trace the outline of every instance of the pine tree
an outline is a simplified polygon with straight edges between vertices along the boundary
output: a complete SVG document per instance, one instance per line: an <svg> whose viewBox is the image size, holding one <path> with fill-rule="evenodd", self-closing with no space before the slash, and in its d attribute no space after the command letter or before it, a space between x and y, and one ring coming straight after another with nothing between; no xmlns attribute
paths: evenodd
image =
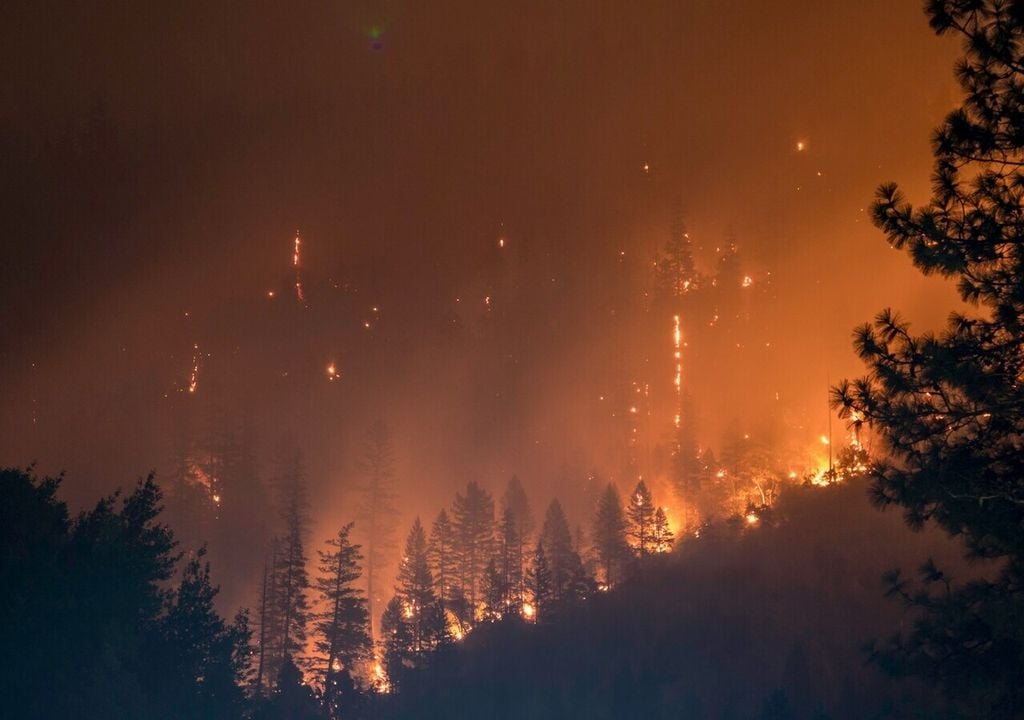
<svg viewBox="0 0 1024 720"><path fill-rule="evenodd" d="M233 625L226 624L215 611L213 602L219 590L210 582L210 565L205 561L206 549L202 547L184 567L181 580L161 623L165 645L158 654L167 665L161 673L164 707L176 717L226 717L240 715L244 699L241 689L250 660L249 633L246 615L240 614Z"/></svg>
<svg viewBox="0 0 1024 720"><path fill-rule="evenodd" d="M502 497L501 504L503 518L506 511L511 511L515 518L516 524L515 530L518 542L515 547L515 557L518 567L519 585L516 589L519 597L525 596L525 575L529 543L534 530L534 522L528 498L517 476L514 475L510 480Z"/></svg>
<svg viewBox="0 0 1024 720"><path fill-rule="evenodd" d="M359 546L349 541L353 522L341 527L336 536L327 541L328 550L318 550L320 560L319 575L315 584L322 610L317 616L315 627L317 638L316 647L324 663L324 702L332 711L332 716L336 714L340 691L347 683L343 676L350 676L357 666L372 656L372 645L368 632L368 613L362 592L354 586L361 576L360 562L362 558Z"/></svg>
<svg viewBox="0 0 1024 720"><path fill-rule="evenodd" d="M669 526L666 514L663 508L658 507L655 513L652 528L652 542L654 552L659 553L667 552L671 550L674 540L674 536Z"/></svg>
<svg viewBox="0 0 1024 720"><path fill-rule="evenodd" d="M528 620L539 621L542 617L546 618L552 602L552 577L542 544L538 543L533 554L532 562L527 574L526 585L531 601L528 605L524 605L524 614Z"/></svg>
<svg viewBox="0 0 1024 720"><path fill-rule="evenodd" d="M387 604L381 618L381 637L380 646L382 651L383 667L392 689L400 690L407 670L415 667L410 648L413 644L413 632L410 624L404 616L403 602L396 593Z"/></svg>
<svg viewBox="0 0 1024 720"><path fill-rule="evenodd" d="M275 603L274 610L275 622L279 622L277 639L274 644L276 652L275 668L278 672L285 655L298 663L306 644L306 631L309 609L306 593L310 585L308 576L304 542L309 527L308 504L304 468L297 452L288 461L277 483L279 513L284 532L278 544L277 561L274 568Z"/></svg>
<svg viewBox="0 0 1024 720"><path fill-rule="evenodd" d="M505 507L499 527L499 541L498 564L496 570L500 576L502 592L501 604L503 613L521 605L522 601L523 578L522 569L522 541L519 533L520 523L512 507Z"/></svg>
<svg viewBox="0 0 1024 720"><path fill-rule="evenodd" d="M469 603L471 620L475 620L478 604L481 599L481 591L484 569L493 552L494 546L494 504L491 495L474 481L467 484L465 495L456 494L453 510L460 583Z"/></svg>
<svg viewBox="0 0 1024 720"><path fill-rule="evenodd" d="M378 420L368 430L360 466L362 477L358 490L357 513L359 532L364 540L363 544L366 549L365 571L367 592L367 604L370 620L370 632L373 637L373 620L378 593L381 589L379 579L389 563L396 546L396 525L398 517L394 454L390 431L384 421Z"/></svg>
<svg viewBox="0 0 1024 720"><path fill-rule="evenodd" d="M453 598L453 592L456 580L456 562L454 546L456 541L454 528L446 511L442 509L433 523L428 544L428 556L430 560L430 567L435 583L435 588L437 597L443 607L448 608Z"/></svg>
<svg viewBox="0 0 1024 720"><path fill-rule="evenodd" d="M900 671L920 674L942 686L950 702L950 717L1018 717L1024 704L1024 685L1020 682L1024 636L1024 457L1019 448L1024 419L1020 380L1024 375L1024 252L1024 135L1021 130L1024 113L1024 5L1002 0L932 0L925 7L934 31L962 36L965 54L955 71L966 96L961 107L951 112L933 137L933 196L927 206L913 209L895 184L882 185L873 208L874 220L894 248L907 250L919 270L957 279L962 300L981 307L973 316L954 312L943 334L914 335L896 312L886 310L856 332L855 348L870 370L867 377L838 385L833 396L844 417L854 422L866 421L876 430L890 454L870 467L873 501L880 506L903 506L907 523L917 528L932 520L965 543L972 556L1000 561L998 575L966 584L956 583L930 562L921 567L921 586L913 587L896 572L889 576L892 594L901 596L920 613L912 633L899 638L882 655Z"/></svg>
<svg viewBox="0 0 1024 720"><path fill-rule="evenodd" d="M572 539L564 513L558 501L553 499L547 510L541 536L541 543L548 566L551 580L550 584L551 598L553 602L569 602L581 599L587 595L587 581L581 558L574 548Z"/></svg>
<svg viewBox="0 0 1024 720"><path fill-rule="evenodd" d="M429 566L426 537L420 521L417 516L406 540L403 555L399 568L396 595L401 600L402 618L408 627L410 644L407 652L415 665L422 663L427 653L442 643L444 634L443 613L434 594L434 583Z"/></svg>
<svg viewBox="0 0 1024 720"><path fill-rule="evenodd" d="M610 588L621 578L622 571L629 557L629 548L627 540L627 524L620 497L614 485L609 483L600 497L594 519L592 533L594 549L599 564L603 570L605 587Z"/></svg>
<svg viewBox="0 0 1024 720"><path fill-rule="evenodd" d="M506 599L508 595L508 589L504 577L498 569L497 564L493 558L488 563L484 571L483 586L484 618L488 620L498 620L502 618L506 610Z"/></svg>
<svg viewBox="0 0 1024 720"><path fill-rule="evenodd" d="M640 479L630 498L627 508L627 515L630 525L629 535L632 539L635 552L642 558L653 551L652 538L655 510L651 494L643 480Z"/></svg>
<svg viewBox="0 0 1024 720"><path fill-rule="evenodd" d="M259 632L257 644L257 667L255 679L255 691L257 695L262 695L268 662L273 664L272 658L276 656L271 645L277 637L280 625L276 614L277 604L276 594L277 538L272 538L270 552L265 559L261 582L261 588L258 606L258 618Z"/></svg>

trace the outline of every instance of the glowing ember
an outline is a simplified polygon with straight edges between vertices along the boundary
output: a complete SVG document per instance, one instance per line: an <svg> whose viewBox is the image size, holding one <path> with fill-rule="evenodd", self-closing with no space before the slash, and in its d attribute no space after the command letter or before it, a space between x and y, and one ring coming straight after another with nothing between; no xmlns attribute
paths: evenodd
<svg viewBox="0 0 1024 720"><path fill-rule="evenodd" d="M192 368L188 388L188 393L195 393L198 386L199 366L199 347L197 343L193 345L194 350L192 362Z"/></svg>
<svg viewBox="0 0 1024 720"><path fill-rule="evenodd" d="M294 240L293 263L295 270L295 287L297 300L302 303L305 303L305 299L302 285L300 260L301 242L299 232L297 229Z"/></svg>

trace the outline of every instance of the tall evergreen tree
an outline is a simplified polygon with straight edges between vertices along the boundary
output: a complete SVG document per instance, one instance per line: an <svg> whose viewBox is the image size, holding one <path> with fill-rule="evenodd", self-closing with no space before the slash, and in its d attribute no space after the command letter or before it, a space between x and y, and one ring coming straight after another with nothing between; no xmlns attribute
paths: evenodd
<svg viewBox="0 0 1024 720"><path fill-rule="evenodd" d="M428 554L430 561L430 568L434 579L436 595L443 607L449 607L452 598L456 580L455 530L446 511L442 509L438 514L432 526L428 546Z"/></svg>
<svg viewBox="0 0 1024 720"><path fill-rule="evenodd" d="M304 469L298 453L294 452L286 462L277 483L279 513L283 531L278 546L277 560L274 570L274 615L277 626L278 636L274 643L275 653L274 676L279 672L281 664L286 656L301 665L301 657L305 650L309 607L306 593L310 586L304 545L309 526L308 503Z"/></svg>
<svg viewBox="0 0 1024 720"><path fill-rule="evenodd" d="M315 583L322 610L317 616L315 627L317 638L316 646L324 663L323 688L324 701L333 716L338 714L338 706L343 700L339 695L352 683L349 679L358 666L372 657L372 645L368 632L368 615L365 598L355 584L361 576L360 561L360 546L352 543L350 538L353 522L341 527L336 536L326 542L328 549L318 551L320 560L319 575Z"/></svg>
<svg viewBox="0 0 1024 720"><path fill-rule="evenodd" d="M550 568L542 544L538 543L534 551L531 564L526 575L526 583L530 601L529 605L524 607L527 619L538 621L546 619L552 603L552 580Z"/></svg>
<svg viewBox="0 0 1024 720"><path fill-rule="evenodd" d="M955 71L966 97L933 135L933 195L926 207L912 208L895 184L882 185L873 208L874 220L894 248L907 250L919 270L957 279L961 297L981 310L971 316L954 312L944 333L915 335L895 312L886 310L856 332L855 345L870 374L855 382L842 382L834 391L834 400L848 420L869 422L890 452L871 467L872 498L880 506L902 506L908 523L916 528L931 520L963 540L973 556L1001 561L998 575L970 583L956 583L929 562L922 568L921 587L913 588L896 573L891 576L893 594L903 595L921 613L913 631L895 640L885 657L901 671L924 675L945 689L953 717L1018 717L1024 707L1024 685L1019 681L1024 659L1024 459L1019 445L1024 426L1024 405L1020 380L1024 375L1024 167L1024 4L1003 0L930 0L925 6L933 31L961 36L965 53Z"/></svg>
<svg viewBox="0 0 1024 720"><path fill-rule="evenodd" d="M383 589L380 583L380 577L387 567L397 543L396 532L398 517L394 453L389 427L381 420L376 420L368 431L360 463L361 481L358 487L357 514L359 533L363 539L363 545L366 549L365 570L371 637L373 636L373 621L378 595Z"/></svg>
<svg viewBox="0 0 1024 720"><path fill-rule="evenodd" d="M613 484L609 483L600 497L593 524L592 532L594 551L598 562L603 572L605 586L609 588L621 579L621 573L629 557L629 548L627 540L627 523L618 492Z"/></svg>
<svg viewBox="0 0 1024 720"><path fill-rule="evenodd" d="M520 523L512 507L506 507L503 511L498 534L498 561L496 568L500 578L502 612L506 612L521 605L523 585L522 551L523 545L519 532Z"/></svg>
<svg viewBox="0 0 1024 720"><path fill-rule="evenodd" d="M630 497L627 509L627 515L630 525L629 535L633 542L633 547L638 556L643 557L653 551L652 537L655 509L651 494L643 480L640 480Z"/></svg>
<svg viewBox="0 0 1024 720"><path fill-rule="evenodd" d="M508 595L508 590L505 580L493 557L485 566L482 588L482 593L484 605L484 618L490 620L501 619L506 611L506 599Z"/></svg>
<svg viewBox="0 0 1024 720"><path fill-rule="evenodd" d="M573 547L572 537L563 511L557 500L552 500L546 513L540 540L550 573L551 583L551 599L556 602L580 600L587 595L588 583L580 556Z"/></svg>
<svg viewBox="0 0 1024 720"><path fill-rule="evenodd" d="M652 543L654 552L661 553L668 552L672 547L674 540L674 536L670 528L664 509L659 506L655 512L652 527Z"/></svg>
<svg viewBox="0 0 1024 720"><path fill-rule="evenodd" d="M396 593L387 604L381 618L381 639L379 643L381 650L383 668L392 690L401 690L407 671L415 667L415 661L410 650L413 644L413 630L405 615L401 598Z"/></svg>
<svg viewBox="0 0 1024 720"><path fill-rule="evenodd" d="M481 592L484 569L494 550L494 504L490 493L480 487L474 480L467 484L465 495L457 493L453 506L454 525L456 534L460 584L468 600L471 614L471 620L475 619Z"/></svg>
<svg viewBox="0 0 1024 720"><path fill-rule="evenodd" d="M277 605L276 594L277 538L272 538L269 555L265 557L262 575L257 620L259 628L257 643L257 667L254 681L256 695L262 695L266 673L267 664L274 655L272 644L278 636L279 625L276 614Z"/></svg>
<svg viewBox="0 0 1024 720"><path fill-rule="evenodd" d="M409 652L416 663L420 663L427 653L442 642L444 629L443 612L434 593L434 583L429 565L426 536L420 521L417 516L406 540L403 555L399 568L396 592L402 603L402 617L410 629L410 643Z"/></svg>
<svg viewBox="0 0 1024 720"><path fill-rule="evenodd" d="M518 537L518 541L515 552L519 567L518 574L520 581L518 589L518 593L521 597L526 595L524 582L526 568L529 558L528 548L534 531L534 520L528 498L518 477L513 475L506 487L501 500L502 514L509 509L514 515L516 520L516 533Z"/></svg>
<svg viewBox="0 0 1024 720"><path fill-rule="evenodd" d="M161 665L159 697L165 711L181 719L238 716L243 710L244 697L241 688L249 668L250 654L247 616L242 612L230 626L215 612L214 603L218 590L210 581L210 565L205 561L206 549L202 547L185 566L180 583L169 604L161 624L163 640L154 651Z"/></svg>

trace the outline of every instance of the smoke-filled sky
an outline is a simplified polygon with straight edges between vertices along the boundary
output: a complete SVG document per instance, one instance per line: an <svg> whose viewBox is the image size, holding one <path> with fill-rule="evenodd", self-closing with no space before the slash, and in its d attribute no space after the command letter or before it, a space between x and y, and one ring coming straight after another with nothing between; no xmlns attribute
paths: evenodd
<svg viewBox="0 0 1024 720"><path fill-rule="evenodd" d="M681 320L687 344L684 384L694 400L701 444L717 449L725 432L770 432L787 447L809 448L826 428L826 383L861 371L850 345L850 330L888 304L902 310L921 329L940 324L957 299L947 282L922 276L871 227L868 209L877 184L897 179L918 202L927 198L931 130L959 99L951 69L958 48L931 35L917 0L842 2L348 2L15 2L0 9L3 253L0 270L0 463L66 471L68 499L80 503L167 465L175 435L207 433L227 418L244 417L258 429L261 459L268 468L278 445L298 445L306 455L318 524L335 527L343 518L363 431L380 416L395 435L403 510L431 516L469 478L499 490L517 472L541 507L553 493L571 494L591 472L627 483L623 387L648 383L653 394L671 392L671 316L653 316L645 297L657 251L684 221L700 265L710 273L723 249L734 242L750 286L730 335L700 348L692 317ZM663 396L639 429L648 456L670 430ZM296 296L292 243L300 230L302 302Z"/></svg>

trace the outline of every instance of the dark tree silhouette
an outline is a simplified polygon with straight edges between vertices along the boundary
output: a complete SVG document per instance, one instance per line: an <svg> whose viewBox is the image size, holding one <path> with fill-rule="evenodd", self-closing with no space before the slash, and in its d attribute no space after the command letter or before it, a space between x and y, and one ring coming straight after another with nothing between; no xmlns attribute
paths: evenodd
<svg viewBox="0 0 1024 720"><path fill-rule="evenodd" d="M529 545L534 529L534 521L529 501L520 481L517 476L513 475L505 489L501 501L502 515L503 519L507 510L514 514L516 524L515 531L518 542L515 549L519 567L518 571L519 585L515 589L520 597L525 596L525 575Z"/></svg>
<svg viewBox="0 0 1024 720"><path fill-rule="evenodd" d="M165 710L178 718L230 717L239 715L244 709L244 698L241 687L246 681L251 660L250 637L247 614L239 613L233 624L226 624L215 611L214 602L218 589L210 582L210 564L205 561L206 549L202 547L185 566L179 586L169 604L162 622L161 642L153 650L156 660L166 665L157 675Z"/></svg>
<svg viewBox="0 0 1024 720"><path fill-rule="evenodd" d="M317 639L316 646L323 662L323 701L332 717L339 715L341 706L348 700L344 696L352 683L351 676L359 665L369 660L372 655L372 645L368 632L368 615L365 598L354 585L360 578L360 546L352 543L349 537L354 523L341 527L336 536L326 542L328 549L317 551L320 559L319 576L315 582L322 610L316 617L315 628Z"/></svg>
<svg viewBox="0 0 1024 720"><path fill-rule="evenodd" d="M1024 375L1024 183L1024 4L999 0L930 0L925 9L937 34L961 35L965 51L955 71L966 98L933 135L933 196L927 205L913 209L894 183L881 186L873 207L874 221L895 248L907 251L920 271L957 279L960 296L981 310L971 315L954 313L942 334L914 335L897 313L887 309L855 333L855 348L870 370L867 377L834 388L834 401L846 419L868 422L880 435L889 454L871 467L872 497L879 506L902 506L908 523L917 528L931 520L963 540L972 556L1001 560L1001 571L996 578L958 585L930 562L921 567L921 586L913 587L896 572L890 575L891 589L921 613L912 631L892 641L883 659L896 670L927 676L945 689L955 717L1018 717L1024 707L1024 622L1024 455L1019 444L1024 425L1021 379Z"/></svg>
<svg viewBox="0 0 1024 720"><path fill-rule="evenodd" d="M548 614L552 601L552 577L542 544L538 543L533 554L531 565L527 573L526 585L531 600L529 608L525 614L527 618L538 621L547 620Z"/></svg>
<svg viewBox="0 0 1024 720"><path fill-rule="evenodd" d="M654 550L652 538L655 509L651 494L643 480L640 480L629 499L627 506L627 517L629 521L629 536L633 541L632 545L636 553L642 558Z"/></svg>
<svg viewBox="0 0 1024 720"><path fill-rule="evenodd" d="M611 588L620 579L622 570L628 560L630 552L627 540L627 523L618 492L613 484L609 483L600 497L593 523L592 533L594 553L603 574L605 588Z"/></svg>
<svg viewBox="0 0 1024 720"><path fill-rule="evenodd" d="M273 623L278 635L273 642L275 653L272 671L276 676L286 655L295 663L305 653L309 610L307 594L309 587L305 541L309 529L308 502L304 468L296 451L286 462L277 481L278 505L283 534L277 545L276 562L274 568Z"/></svg>
<svg viewBox="0 0 1024 720"><path fill-rule="evenodd" d="M0 675L0 713L7 717L71 717L91 719L118 717L237 719L244 711L241 683L245 682L250 660L247 620L243 612L227 624L212 609L217 590L211 583L203 549L185 564L176 588L169 587L178 559L171 531L159 522L161 493L152 477L140 482L130 494L114 493L71 521L64 503L56 498L60 479L39 479L21 470L0 470L0 570L0 653L12 660Z"/></svg>
<svg viewBox="0 0 1024 720"><path fill-rule="evenodd" d="M453 511L459 566L460 585L469 604L470 622L474 622L478 603L481 599L481 592L484 571L487 563L492 556L494 547L494 504L490 493L483 489L475 482L469 482L465 494L457 493L453 506Z"/></svg>
<svg viewBox="0 0 1024 720"><path fill-rule="evenodd" d="M574 548L567 521L558 500L552 500L545 515L540 541L550 573L551 600L557 604L571 603L583 599L590 593L590 579L586 574L580 557Z"/></svg>
<svg viewBox="0 0 1024 720"><path fill-rule="evenodd" d="M453 592L456 579L456 560L454 547L456 540L454 528L446 511L442 509L438 514L432 526L428 546L428 554L430 561L430 567L435 583L436 594L443 607L448 607L453 596Z"/></svg>
<svg viewBox="0 0 1024 720"><path fill-rule="evenodd" d="M498 557L495 569L499 576L501 589L500 612L506 613L518 608L521 604L523 583L522 552L523 545L520 534L520 523L512 507L505 507L498 528Z"/></svg>

